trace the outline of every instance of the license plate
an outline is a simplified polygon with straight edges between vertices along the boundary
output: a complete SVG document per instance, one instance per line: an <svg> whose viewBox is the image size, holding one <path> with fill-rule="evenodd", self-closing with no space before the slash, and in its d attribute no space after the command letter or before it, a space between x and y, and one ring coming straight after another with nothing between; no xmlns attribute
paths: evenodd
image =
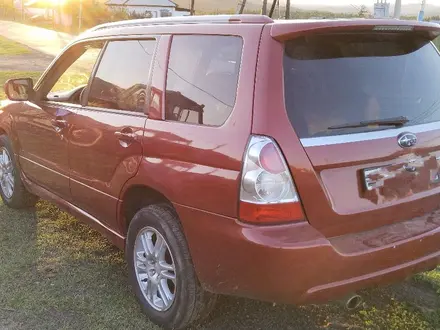
<svg viewBox="0 0 440 330"><path fill-rule="evenodd" d="M399 189L406 187L408 187L425 190L440 183L440 176L439 172L440 158L430 156L422 158L422 157L405 162L400 162L396 164L390 164L378 167L363 169L363 176L364 186L367 191L372 191L384 187Z"/></svg>

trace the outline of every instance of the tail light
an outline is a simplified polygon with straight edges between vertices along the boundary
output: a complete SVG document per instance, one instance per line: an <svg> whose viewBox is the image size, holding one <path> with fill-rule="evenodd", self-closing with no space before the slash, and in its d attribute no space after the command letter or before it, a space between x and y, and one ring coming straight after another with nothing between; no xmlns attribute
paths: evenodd
<svg viewBox="0 0 440 330"><path fill-rule="evenodd" d="M294 184L290 173L283 156L279 148L274 140L268 137L262 136L252 136L249 142L244 159L243 169L240 193L240 204L239 211L241 221L265 224L270 223L280 223L304 220L304 215L297 191Z"/></svg>

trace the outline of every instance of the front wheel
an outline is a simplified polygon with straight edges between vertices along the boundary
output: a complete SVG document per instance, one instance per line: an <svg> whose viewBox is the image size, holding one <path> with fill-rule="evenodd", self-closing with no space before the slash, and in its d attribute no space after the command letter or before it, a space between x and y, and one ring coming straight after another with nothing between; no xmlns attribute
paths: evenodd
<svg viewBox="0 0 440 330"><path fill-rule="evenodd" d="M0 195L4 203L11 208L20 209L34 206L38 199L38 198L27 191L21 179L19 167L15 159L11 143L8 137L3 134L0 138Z"/></svg>
<svg viewBox="0 0 440 330"><path fill-rule="evenodd" d="M130 223L126 246L126 258L128 263L130 280L137 296L147 316L156 324L168 329L182 329L208 315L213 308L216 300L216 296L203 290L196 276L186 241L179 222L172 208L166 205L151 205L139 211Z"/></svg>

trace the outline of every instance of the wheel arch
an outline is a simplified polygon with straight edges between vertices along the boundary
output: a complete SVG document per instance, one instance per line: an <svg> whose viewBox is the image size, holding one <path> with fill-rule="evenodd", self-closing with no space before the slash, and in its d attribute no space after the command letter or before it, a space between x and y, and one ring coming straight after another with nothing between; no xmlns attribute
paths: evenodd
<svg viewBox="0 0 440 330"><path fill-rule="evenodd" d="M0 135L6 135L10 140L12 144L15 153L18 154L19 147L19 143L18 138L16 132L14 132L14 120L10 113L8 111L0 109Z"/></svg>
<svg viewBox="0 0 440 330"><path fill-rule="evenodd" d="M174 208L172 202L161 192L153 187L143 184L134 184L132 185L126 186L120 198L120 204L118 214L121 229L125 235L128 231L130 223L136 213L141 209L150 205L157 204L164 204Z"/></svg>
<svg viewBox="0 0 440 330"><path fill-rule="evenodd" d="M0 135L4 135L9 136L9 129L7 129L8 123L5 121L9 118L5 118L1 116L0 117Z"/></svg>

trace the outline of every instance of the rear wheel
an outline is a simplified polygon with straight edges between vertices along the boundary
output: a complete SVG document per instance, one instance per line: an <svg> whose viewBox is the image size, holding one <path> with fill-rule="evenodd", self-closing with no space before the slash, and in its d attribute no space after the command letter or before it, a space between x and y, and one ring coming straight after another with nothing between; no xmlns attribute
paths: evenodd
<svg viewBox="0 0 440 330"><path fill-rule="evenodd" d="M137 296L145 312L152 321L160 326L170 329L183 329L195 321L207 316L214 306L216 300L216 296L203 290L196 276L184 235L176 215L171 207L164 205L151 205L139 211L131 221L128 233L126 249L126 258L128 263L130 280Z"/></svg>
<svg viewBox="0 0 440 330"><path fill-rule="evenodd" d="M20 172L17 162L16 162L10 141L8 137L3 134L0 138L0 195L4 203L9 207L19 209L26 208L34 206L38 199L38 198L27 191L21 179Z"/></svg>

